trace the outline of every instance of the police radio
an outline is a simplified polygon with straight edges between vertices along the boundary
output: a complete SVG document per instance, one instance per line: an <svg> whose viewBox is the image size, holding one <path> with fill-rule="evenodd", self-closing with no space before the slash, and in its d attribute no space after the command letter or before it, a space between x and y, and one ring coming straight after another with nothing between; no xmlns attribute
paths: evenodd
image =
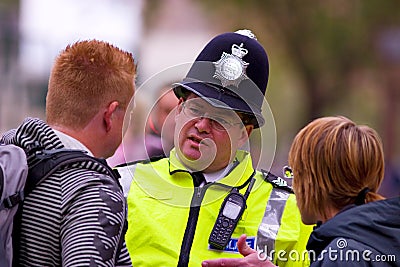
<svg viewBox="0 0 400 267"><path fill-rule="evenodd" d="M256 180L252 177L250 183L244 195L239 192L237 188L233 188L224 200L222 204L217 218L213 228L210 234L208 242L213 249L223 250L227 245L237 225L237 224L246 208L246 201L249 194Z"/></svg>

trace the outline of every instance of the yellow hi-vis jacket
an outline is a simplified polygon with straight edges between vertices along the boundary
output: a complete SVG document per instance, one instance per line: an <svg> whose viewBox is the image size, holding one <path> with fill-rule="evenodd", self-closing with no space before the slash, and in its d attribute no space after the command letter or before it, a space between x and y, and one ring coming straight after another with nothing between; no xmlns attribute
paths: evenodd
<svg viewBox="0 0 400 267"><path fill-rule="evenodd" d="M261 254L259 258L272 257L274 263L280 266L309 266L306 246L312 227L303 225L296 203L294 195L273 185L265 179L265 175L253 169L250 155L244 151L238 151L236 158L236 166L223 178L216 182L208 183L201 187L194 188L193 179L190 172L179 162L173 149L170 157L157 160L138 163L117 168L121 175L121 183L127 197L128 207L128 228L126 236L126 243L134 266L201 266L201 262L206 259L243 257L238 253L236 244L239 237L243 234L247 234L247 243L253 248L267 253ZM241 193L245 194L251 177L255 177L255 182L246 202L247 206L231 237L229 242L224 250L217 250L209 247L208 240L219 213L222 203L233 187L239 188Z"/></svg>

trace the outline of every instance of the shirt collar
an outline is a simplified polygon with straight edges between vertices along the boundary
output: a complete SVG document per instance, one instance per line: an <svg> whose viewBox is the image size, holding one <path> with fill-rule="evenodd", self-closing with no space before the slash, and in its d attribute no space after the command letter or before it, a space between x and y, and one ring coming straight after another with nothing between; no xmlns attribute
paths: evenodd
<svg viewBox="0 0 400 267"><path fill-rule="evenodd" d="M226 167L218 171L211 173L203 173L204 176L206 181L209 182L214 182L218 181L227 175L228 172L235 166L233 162Z"/></svg>
<svg viewBox="0 0 400 267"><path fill-rule="evenodd" d="M93 156L93 155L89 149L79 141L76 139L60 131L53 129L56 134L66 148L70 149L74 149L86 151L89 154L87 155Z"/></svg>

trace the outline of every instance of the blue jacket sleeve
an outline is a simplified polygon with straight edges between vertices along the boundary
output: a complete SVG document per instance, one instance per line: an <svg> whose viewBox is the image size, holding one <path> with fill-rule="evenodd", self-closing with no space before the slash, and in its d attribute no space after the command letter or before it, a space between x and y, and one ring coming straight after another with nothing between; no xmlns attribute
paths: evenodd
<svg viewBox="0 0 400 267"><path fill-rule="evenodd" d="M355 266L359 267L368 266L390 266L376 260L379 259L379 254L376 250L365 244L359 242L352 239L342 238L336 238L323 250L320 255L314 256L316 257L312 263L310 267L324 267L343 266L350 267Z"/></svg>

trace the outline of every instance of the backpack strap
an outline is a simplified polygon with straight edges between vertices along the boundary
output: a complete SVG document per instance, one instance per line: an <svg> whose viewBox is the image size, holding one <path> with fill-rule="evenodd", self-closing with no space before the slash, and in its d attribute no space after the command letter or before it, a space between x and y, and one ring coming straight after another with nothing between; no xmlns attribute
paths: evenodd
<svg viewBox="0 0 400 267"><path fill-rule="evenodd" d="M2 196L4 189L5 185L4 174L2 169L0 165L0 197L2 197ZM6 204L5 203L6 200L5 199L3 203L3 201L0 202L0 210L4 209ZM1 198L0 199L1 200Z"/></svg>
<svg viewBox="0 0 400 267"><path fill-rule="evenodd" d="M19 191L12 195L4 199L0 204L0 210L6 209L10 209L19 204L25 199L25 195L23 190L21 191ZM1 174L0 175L0 179L2 179L3 181L4 178L2 170L0 170Z"/></svg>
<svg viewBox="0 0 400 267"><path fill-rule="evenodd" d="M118 180L120 176L118 173L109 167L104 159L97 158L87 155L86 151L70 149L55 149L51 150L40 150L34 153L37 160L33 165L29 166L29 170L27 182L25 186L25 196L32 192L32 191L39 183L45 179L50 176L60 168L67 165L79 162L90 161L99 164L104 167L109 175L119 184Z"/></svg>
<svg viewBox="0 0 400 267"><path fill-rule="evenodd" d="M25 197L42 181L53 174L60 168L74 163L87 161L99 164L106 169L108 175L109 175L114 179L122 192L122 188L119 182L120 175L117 170L112 169L107 163L105 159L96 158L88 155L86 151L70 149L60 149L44 150L37 149L34 153L37 160L33 165L29 166L28 178L25 187ZM118 246L120 252L124 243L124 237L126 233L128 225L127 223L127 219L125 218Z"/></svg>
<svg viewBox="0 0 400 267"><path fill-rule="evenodd" d="M0 147L0 201L0 210L10 209L16 206L24 200L24 193L23 189L26 180L28 167L27 168L26 157L24 151L20 148L14 145L3 145L1 142Z"/></svg>
<svg viewBox="0 0 400 267"><path fill-rule="evenodd" d="M265 181L271 184L275 188L281 189L287 192L292 194L294 193L292 187L289 185L288 184L286 180L271 173L271 172L261 169L262 174Z"/></svg>

